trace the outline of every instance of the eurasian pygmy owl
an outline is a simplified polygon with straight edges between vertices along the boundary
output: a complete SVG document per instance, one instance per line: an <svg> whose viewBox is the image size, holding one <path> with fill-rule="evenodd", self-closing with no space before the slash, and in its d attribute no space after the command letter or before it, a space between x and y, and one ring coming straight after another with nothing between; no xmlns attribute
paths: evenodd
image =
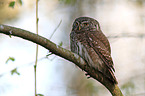
<svg viewBox="0 0 145 96"><path fill-rule="evenodd" d="M100 28L99 22L92 18L86 17L80 17L76 19L75 20L72 27L73 27L70 36L71 51L77 54L81 57L86 61L87 65L94 69L96 71L98 71L109 80L114 83L115 83L116 85L117 81L113 73L113 71L115 71L113 64L112 58L111 55L111 51L109 42L107 38L102 32Z"/></svg>

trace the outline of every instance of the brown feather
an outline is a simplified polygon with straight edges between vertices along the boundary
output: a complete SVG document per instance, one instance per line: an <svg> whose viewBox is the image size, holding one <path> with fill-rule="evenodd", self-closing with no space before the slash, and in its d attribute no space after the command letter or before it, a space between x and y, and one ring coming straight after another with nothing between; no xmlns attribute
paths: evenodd
<svg viewBox="0 0 145 96"><path fill-rule="evenodd" d="M88 66L92 67L95 70L100 72L111 81L116 84L117 82L116 78L113 72L114 71L115 71L113 64L113 61L111 55L111 50L109 42L107 38L102 32L100 28L99 23L94 19L87 17L81 17L76 19L73 25L73 27L72 31L70 35L71 47L71 51L78 54L79 55L87 62Z"/></svg>

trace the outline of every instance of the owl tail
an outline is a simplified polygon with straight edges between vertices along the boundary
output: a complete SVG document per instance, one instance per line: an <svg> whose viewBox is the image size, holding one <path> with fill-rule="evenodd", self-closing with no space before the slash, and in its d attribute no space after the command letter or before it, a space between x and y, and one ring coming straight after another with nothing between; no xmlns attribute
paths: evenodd
<svg viewBox="0 0 145 96"><path fill-rule="evenodd" d="M118 84L118 82L115 76L112 71L113 70L109 70L111 75L111 81L116 84ZM109 77L108 79L110 79Z"/></svg>
<svg viewBox="0 0 145 96"><path fill-rule="evenodd" d="M111 69L108 69L103 72L104 73L101 72L106 78L107 79L113 83L114 84L118 84L117 80L114 74Z"/></svg>

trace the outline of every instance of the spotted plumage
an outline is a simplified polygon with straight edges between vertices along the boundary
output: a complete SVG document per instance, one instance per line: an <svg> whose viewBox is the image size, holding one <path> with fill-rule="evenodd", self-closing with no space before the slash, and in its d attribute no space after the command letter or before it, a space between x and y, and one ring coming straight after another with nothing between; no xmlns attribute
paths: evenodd
<svg viewBox="0 0 145 96"><path fill-rule="evenodd" d="M94 70L98 71L106 77L111 81L116 84L117 82L117 81L114 75L113 71L115 71L113 64L112 58L111 55L111 51L109 42L107 38L102 32L100 28L99 22L95 20L95 19L87 17L79 17L74 21L72 31L70 35L71 51L79 55L87 62L88 66L92 67Z"/></svg>

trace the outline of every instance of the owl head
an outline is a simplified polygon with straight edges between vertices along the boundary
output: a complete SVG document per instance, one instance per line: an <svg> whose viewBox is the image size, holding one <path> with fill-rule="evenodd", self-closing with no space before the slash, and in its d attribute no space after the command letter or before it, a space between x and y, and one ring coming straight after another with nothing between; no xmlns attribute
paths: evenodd
<svg viewBox="0 0 145 96"><path fill-rule="evenodd" d="M99 31L100 29L100 27L98 21L95 20L95 19L88 17L78 17L80 18L76 18L73 24L73 26L72 31L79 32L77 33L85 31L91 31L89 32L94 31Z"/></svg>

